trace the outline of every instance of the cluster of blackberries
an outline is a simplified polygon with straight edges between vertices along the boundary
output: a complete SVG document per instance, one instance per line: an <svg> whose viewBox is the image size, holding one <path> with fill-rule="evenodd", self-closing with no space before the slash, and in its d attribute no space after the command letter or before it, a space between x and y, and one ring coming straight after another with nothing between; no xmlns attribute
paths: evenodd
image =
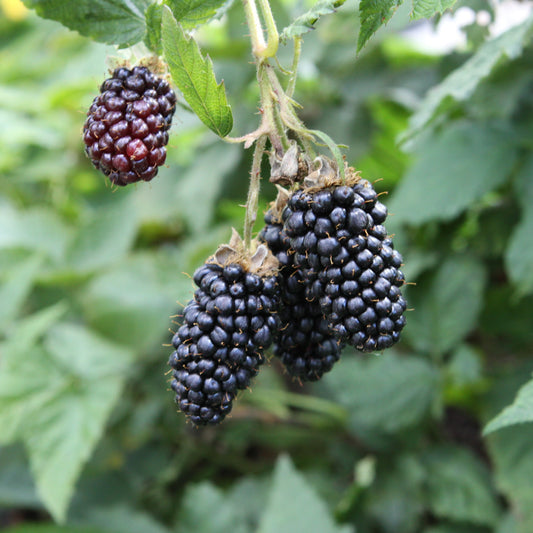
<svg viewBox="0 0 533 533"><path fill-rule="evenodd" d="M142 180L149 181L157 174L158 168L165 162L168 134L176 104L176 95L165 80L155 76L147 67L139 66L130 69L117 67L111 78L104 81L100 88L100 95L95 98L88 112L88 117L83 128L86 151L94 166L105 174L113 184L122 186Z"/></svg>
<svg viewBox="0 0 533 533"><path fill-rule="evenodd" d="M294 255L294 263L299 266L306 283L306 298L312 302L318 302L324 317L328 322L330 332L338 339L366 352L388 348L398 341L405 322L404 312L407 306L400 290L405 281L401 271L402 257L394 248L383 224L387 215L387 209L377 198L377 194L369 182L355 176L353 185L334 185L316 190L300 189L291 196L282 216Z"/></svg>
<svg viewBox="0 0 533 533"><path fill-rule="evenodd" d="M277 315L279 304L279 287L276 275L263 276L250 271L243 265L231 262L223 266L214 262L208 262L196 271L193 278L198 287L193 298L184 308L183 323L173 337L172 343L175 350L170 357L169 364L173 369L172 389L176 392L176 401L180 410L184 412L196 426L220 423L231 410L233 401L238 390L246 389L264 361L264 350L271 345L274 333L278 326Z"/></svg>
<svg viewBox="0 0 533 533"><path fill-rule="evenodd" d="M274 354L280 357L290 375L305 380L317 380L337 362L344 344L348 344L365 353L389 348L398 341L405 322L406 303L400 290L405 281L401 271L402 257L394 248L392 241L383 225L387 215L387 209L377 198L377 194L369 182L360 178L352 171L343 185L338 178L328 183L298 189L283 202L278 201L265 217L266 226L260 235L280 262L281 327L274 341Z"/></svg>
<svg viewBox="0 0 533 533"><path fill-rule="evenodd" d="M329 331L318 302L307 302L304 272L294 264L294 258L289 239L275 210L269 210L265 216L265 226L259 237L265 241L279 262L279 280L281 304L279 313L280 325L274 344L274 354L279 357L290 375L306 381L316 381L332 368L335 362L339 359L342 346Z"/></svg>

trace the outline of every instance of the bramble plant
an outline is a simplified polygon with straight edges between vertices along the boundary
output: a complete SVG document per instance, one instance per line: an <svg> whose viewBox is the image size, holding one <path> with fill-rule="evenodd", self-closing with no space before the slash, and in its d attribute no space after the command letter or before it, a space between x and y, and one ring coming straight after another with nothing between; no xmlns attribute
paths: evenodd
<svg viewBox="0 0 533 533"><path fill-rule="evenodd" d="M492 38L481 13L493 20L496 8L478 0L359 0L319 0L309 5L263 0L21 0L47 23L28 14L17 0L1 2L0 45L16 38L23 52L7 54L0 81L18 88L0 92L12 105L0 111L6 154L0 154L0 171L21 179L8 180L0 187L0 282L0 450L0 508L34 509L64 525L37 527L37 531L194 531L200 533L305 531L311 533L528 533L532 530L530 424L533 419L532 368L526 356L532 347L533 260L528 243L533 224L530 143L533 17ZM399 25L469 6L475 18L465 30L467 52L433 57L408 46L394 31ZM173 314L171 350L164 335L168 315ZM177 417L166 389L171 389L181 414ZM85 37L59 32L57 22ZM30 466L17 445L23 442ZM7 526L19 515L8 512Z"/></svg>

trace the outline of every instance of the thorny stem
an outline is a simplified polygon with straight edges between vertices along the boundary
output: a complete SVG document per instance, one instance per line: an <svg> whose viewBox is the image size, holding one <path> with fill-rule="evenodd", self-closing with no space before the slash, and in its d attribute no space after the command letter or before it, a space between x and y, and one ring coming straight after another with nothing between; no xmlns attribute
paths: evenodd
<svg viewBox="0 0 533 533"><path fill-rule="evenodd" d="M244 225L244 244L246 249L250 251L252 238L252 231L256 220L260 187L261 169L261 163L266 144L267 136L263 135L257 139L255 146L250 179L250 184L248 192Z"/></svg>

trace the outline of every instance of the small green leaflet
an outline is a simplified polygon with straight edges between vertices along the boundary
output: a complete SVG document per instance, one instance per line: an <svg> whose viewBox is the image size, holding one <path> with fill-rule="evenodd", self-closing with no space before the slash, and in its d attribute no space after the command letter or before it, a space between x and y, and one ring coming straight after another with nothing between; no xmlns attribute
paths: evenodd
<svg viewBox="0 0 533 533"><path fill-rule="evenodd" d="M368 40L380 27L388 22L396 9L402 4L403 0L361 0L359 5L360 17L360 28L357 47L358 52L362 49Z"/></svg>
<svg viewBox="0 0 533 533"><path fill-rule="evenodd" d="M225 11L225 7L233 1L231 0L165 0L165 4L170 8L175 18L181 25L185 29L191 29L209 21L211 19L216 16L219 11Z"/></svg>
<svg viewBox="0 0 533 533"><path fill-rule="evenodd" d="M505 427L512 425L529 422L533 422L533 380L531 380L520 389L513 403L505 408L502 412L488 423L484 430L485 435Z"/></svg>
<svg viewBox="0 0 533 533"><path fill-rule="evenodd" d="M415 20L423 18L429 18L437 13L441 14L447 9L452 8L456 1L457 0L413 0L413 10L411 14L411 19Z"/></svg>
<svg viewBox="0 0 533 533"><path fill-rule="evenodd" d="M289 39L293 39L302 35L314 29L314 25L322 15L330 14L335 12L337 8L344 4L346 0L319 0L309 11L294 20L290 25L283 29L280 35L280 41L285 44Z"/></svg>
<svg viewBox="0 0 533 533"><path fill-rule="evenodd" d="M229 134L233 126L233 119L231 109L227 101L223 82L217 84L210 58L203 57L197 44L192 37L186 36L181 25L177 22L168 6L164 6L163 13L162 35L164 54L173 80L192 109L205 124L220 137L224 137Z"/></svg>
<svg viewBox="0 0 533 533"><path fill-rule="evenodd" d="M39 16L57 21L72 30L78 31L83 36L90 37L96 41L124 46L130 46L142 40L145 34L146 25L145 20L145 11L150 4L150 0L22 0L28 8L34 9Z"/></svg>

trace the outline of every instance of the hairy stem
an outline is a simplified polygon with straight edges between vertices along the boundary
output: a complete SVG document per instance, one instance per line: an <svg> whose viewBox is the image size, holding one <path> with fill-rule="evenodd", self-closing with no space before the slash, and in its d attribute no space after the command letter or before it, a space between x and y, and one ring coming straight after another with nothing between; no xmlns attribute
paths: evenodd
<svg viewBox="0 0 533 533"><path fill-rule="evenodd" d="M243 0L243 3L248 27L250 32L250 36L252 43L252 51L255 57L261 57L263 52L267 47L265 41L260 19L255 2L255 0Z"/></svg>
<svg viewBox="0 0 533 533"><path fill-rule="evenodd" d="M244 225L244 245L247 250L251 250L252 233L257 215L258 201L260 188L261 170L261 163L266 144L267 136L263 134L256 142L254 150L250 180L250 184L248 192Z"/></svg>
<svg viewBox="0 0 533 533"><path fill-rule="evenodd" d="M295 88L296 83L298 66L301 53L302 39L301 37L296 37L294 40L294 52L293 61L291 69L291 73L286 91L286 95L290 98L293 96Z"/></svg>

